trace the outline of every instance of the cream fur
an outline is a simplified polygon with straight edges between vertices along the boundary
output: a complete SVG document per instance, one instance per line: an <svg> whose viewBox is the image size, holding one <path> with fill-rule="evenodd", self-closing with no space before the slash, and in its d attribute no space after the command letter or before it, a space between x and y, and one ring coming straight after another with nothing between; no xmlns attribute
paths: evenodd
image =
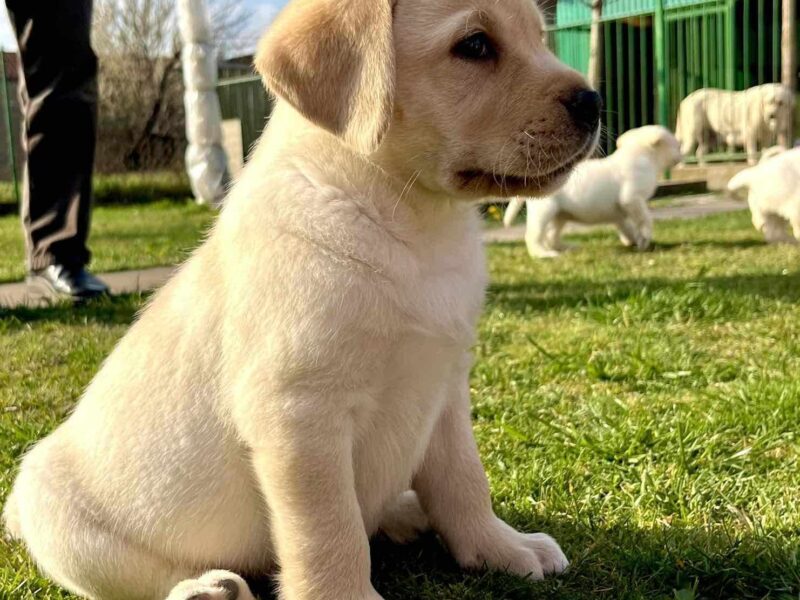
<svg viewBox="0 0 800 600"><path fill-rule="evenodd" d="M525 241L531 257L546 258L558 256L564 248L560 238L563 227L570 222L589 224L611 223L617 226L622 242L642 250L648 248L652 240L652 219L647 203L656 191L658 175L681 160L677 139L665 128L653 125L630 130L618 138L616 152L609 157L589 160L579 165L563 188L542 200L532 199L526 201L527 221ZM514 221L523 203L523 198L515 198L509 203L504 216L504 222L507 227Z"/></svg>
<svg viewBox="0 0 800 600"><path fill-rule="evenodd" d="M774 142L776 134L784 129L793 112L794 100L792 92L783 85L770 83L752 87L738 92L716 89L701 89L691 93L681 101L676 124L676 136L680 142L682 152L686 157L694 152L701 163L708 152L710 141L717 137L730 148L745 147L749 164L756 164L758 150Z"/></svg>
<svg viewBox="0 0 800 600"><path fill-rule="evenodd" d="M736 195L746 195L750 209L753 223L756 229L762 232L768 242L800 242L800 148L774 153L769 159L753 167L741 171L729 181L727 188L730 193ZM787 224L792 228L793 238L787 234Z"/></svg>
<svg viewBox="0 0 800 600"><path fill-rule="evenodd" d="M250 600L253 596L239 575L263 574L279 566L281 598L289 600L379 600L371 583L368 538L381 528L400 541L431 525L464 567L500 569L535 578L564 570L568 560L547 535L519 533L493 515L487 482L471 430L468 375L486 278L478 218L469 200L485 194L544 193L559 186L573 164L591 152L594 136L572 124L561 100L586 84L580 75L557 62L543 45L541 16L530 1L399 0L376 7L380 0L294 0L262 43L256 65L279 98L273 118L207 240L156 295L105 362L68 420L26 454L6 507L8 527L23 540L43 571L70 591L98 600ZM502 49L498 61L477 63L452 56L452 45L475 28L488 31ZM331 85L330 68L348 84Z"/></svg>

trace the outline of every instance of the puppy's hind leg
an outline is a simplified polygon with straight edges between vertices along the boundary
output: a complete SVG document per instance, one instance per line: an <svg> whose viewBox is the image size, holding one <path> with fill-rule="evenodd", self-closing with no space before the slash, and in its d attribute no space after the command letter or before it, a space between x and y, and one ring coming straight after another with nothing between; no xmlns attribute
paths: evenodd
<svg viewBox="0 0 800 600"><path fill-rule="evenodd" d="M411 542L421 534L430 529L428 518L421 506L415 491L409 490L397 497L384 512L379 529L395 543L403 544Z"/></svg>
<svg viewBox="0 0 800 600"><path fill-rule="evenodd" d="M620 242L626 247L630 247L635 246L638 232L635 226L627 218L620 220L617 224Z"/></svg>
<svg viewBox="0 0 800 600"><path fill-rule="evenodd" d="M535 258L549 258L558 256L559 252L548 244L548 231L559 210L557 202L552 198L547 198L540 200L530 200L526 201L527 213L527 222L525 239L529 255Z"/></svg>
<svg viewBox="0 0 800 600"><path fill-rule="evenodd" d="M787 221L778 215L770 214L766 214L761 217L762 221L761 230L763 232L765 239L768 243L785 243L796 241L789 234L787 230Z"/></svg>
<svg viewBox="0 0 800 600"><path fill-rule="evenodd" d="M93 503L79 484L69 479L59 477L64 461L50 450L46 444L40 444L24 460L5 511L5 515L11 532L22 540L42 571L63 587L83 597L93 600L163 600L168 597L188 600L192 595L183 598L169 593L182 580L199 575L199 569L182 564L179 557L162 555L120 531L113 518ZM240 578L232 576L238 587L238 597L205 587L216 593L205 596L195 594L195 600L254 600Z"/></svg>

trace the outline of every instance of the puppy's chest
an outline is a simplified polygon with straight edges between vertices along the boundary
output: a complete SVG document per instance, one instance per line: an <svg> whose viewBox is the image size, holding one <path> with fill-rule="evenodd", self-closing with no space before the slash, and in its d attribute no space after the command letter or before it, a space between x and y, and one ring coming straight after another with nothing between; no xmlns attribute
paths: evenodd
<svg viewBox="0 0 800 600"><path fill-rule="evenodd" d="M474 341L474 332L482 308L487 279L482 246L471 242L457 250L433 244L429 246L412 248L410 267L403 272L393 274L392 285L397 305L402 315L401 329L406 336L423 335L426 339L439 338L443 344L469 347Z"/></svg>

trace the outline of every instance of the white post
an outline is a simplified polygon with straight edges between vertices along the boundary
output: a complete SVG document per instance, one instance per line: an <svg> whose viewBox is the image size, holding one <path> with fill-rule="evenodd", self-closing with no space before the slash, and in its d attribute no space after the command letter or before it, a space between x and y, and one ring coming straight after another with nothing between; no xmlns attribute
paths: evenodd
<svg viewBox="0 0 800 600"><path fill-rule="evenodd" d="M227 160L222 144L221 112L216 90L217 78L217 60L205 0L178 0L179 22L182 41L182 61L185 90L184 97L188 146L185 159L192 190L198 203L217 206L223 200L228 180Z"/></svg>

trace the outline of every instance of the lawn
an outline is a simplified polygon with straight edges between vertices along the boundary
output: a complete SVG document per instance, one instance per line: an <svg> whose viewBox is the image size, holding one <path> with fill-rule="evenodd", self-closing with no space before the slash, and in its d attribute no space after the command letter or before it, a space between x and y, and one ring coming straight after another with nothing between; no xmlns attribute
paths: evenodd
<svg viewBox="0 0 800 600"><path fill-rule="evenodd" d="M575 238L580 248L557 261L532 262L521 244L495 245L488 250L492 278L472 376L475 430L490 477L496 511L519 529L548 531L559 540L573 564L564 576L534 584L501 574L466 574L459 571L432 535L406 548L380 540L373 543L374 582L387 600L560 599L797 599L800 595L800 432L800 248L764 246L743 212L687 222L661 222L656 225L657 250L639 255L619 247L612 233L596 232ZM0 318L0 408L0 500L5 496L19 455L60 421L140 307L143 298L125 297L78 309L16 310ZM39 576L17 544L0 541L0 598L71 598Z"/></svg>
<svg viewBox="0 0 800 600"><path fill-rule="evenodd" d="M91 267L98 272L171 264L184 259L188 250L196 245L201 233L213 219L213 211L189 201L166 201L126 206L98 206L93 211L93 219L89 243L94 257ZM25 277L24 245L19 217L15 215L0 216L0 282L19 280Z"/></svg>

